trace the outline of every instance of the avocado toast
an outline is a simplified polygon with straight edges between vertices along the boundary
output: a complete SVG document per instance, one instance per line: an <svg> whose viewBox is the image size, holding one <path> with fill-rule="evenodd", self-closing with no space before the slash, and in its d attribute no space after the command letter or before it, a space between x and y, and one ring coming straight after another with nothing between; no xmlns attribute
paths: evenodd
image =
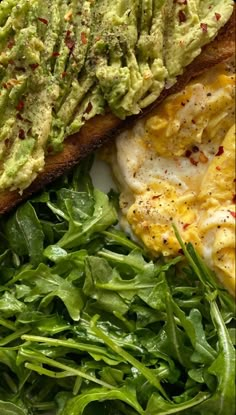
<svg viewBox="0 0 236 415"><path fill-rule="evenodd" d="M231 1L215 2L212 12L203 10L210 5L197 6L205 18L196 20L196 2L179 1L175 2L119 2L117 8L109 2L95 2L92 6L85 2L53 2L42 10L40 1L21 2L16 6L14 1L2 1L0 19L3 36L0 60L2 95L2 112L0 122L0 213L3 213L72 167L82 158L115 135L123 128L158 105L166 96L181 89L190 79L212 66L232 56L235 50L233 5ZM108 12L102 18L107 6ZM183 38L187 43L182 46ZM23 67L21 55L24 59Z"/></svg>

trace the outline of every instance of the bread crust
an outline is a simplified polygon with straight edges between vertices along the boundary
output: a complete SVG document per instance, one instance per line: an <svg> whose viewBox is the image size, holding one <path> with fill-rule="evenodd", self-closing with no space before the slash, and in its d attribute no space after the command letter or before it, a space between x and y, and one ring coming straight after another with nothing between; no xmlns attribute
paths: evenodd
<svg viewBox="0 0 236 415"><path fill-rule="evenodd" d="M203 48L201 53L190 65L186 67L183 74L177 78L177 81L171 88L163 90L161 94L154 104L146 108L137 116L128 117L125 121L119 119L114 115L110 113L103 115L99 115L88 121L82 128L80 132L69 137L64 142L64 146L61 152L46 157L44 170L40 173L31 185L20 194L17 190L0 192L0 214L8 212L18 204L63 174L67 172L91 152L97 149L115 137L125 128L131 126L137 119L142 117L154 109L169 95L179 91L192 79L213 66L228 59L234 55L235 51L235 11L236 7L234 7L234 12L227 24L221 30L214 40Z"/></svg>

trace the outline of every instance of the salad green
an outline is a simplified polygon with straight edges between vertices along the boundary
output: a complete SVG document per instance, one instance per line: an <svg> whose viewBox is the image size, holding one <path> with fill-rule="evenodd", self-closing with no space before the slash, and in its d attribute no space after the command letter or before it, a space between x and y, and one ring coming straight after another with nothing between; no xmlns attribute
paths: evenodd
<svg viewBox="0 0 236 415"><path fill-rule="evenodd" d="M87 160L67 176L62 179L39 195L21 205L13 214L0 218L0 413L6 415L54 414L59 415L141 415L187 414L204 415L222 414L233 415L235 411L235 349L234 300L216 281L213 274L205 265L191 244L183 245L175 228L181 246L180 255L167 262L160 258L155 261L148 256L147 252L114 226L117 222L117 196L112 190L108 196L94 188L89 175L91 161Z"/></svg>

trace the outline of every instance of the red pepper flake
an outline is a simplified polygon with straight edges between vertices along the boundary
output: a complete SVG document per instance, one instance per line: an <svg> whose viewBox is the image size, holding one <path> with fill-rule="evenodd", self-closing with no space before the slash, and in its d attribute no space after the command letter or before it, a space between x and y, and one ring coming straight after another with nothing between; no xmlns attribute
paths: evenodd
<svg viewBox="0 0 236 415"><path fill-rule="evenodd" d="M188 150L186 150L185 155L185 157L189 158L192 154L192 151Z"/></svg>
<svg viewBox="0 0 236 415"><path fill-rule="evenodd" d="M221 14L217 13L215 13L215 17L218 22L221 18Z"/></svg>
<svg viewBox="0 0 236 415"><path fill-rule="evenodd" d="M61 77L64 78L67 76L67 72L63 71L65 72L62 72Z"/></svg>
<svg viewBox="0 0 236 415"><path fill-rule="evenodd" d="M224 147L223 146L219 146L218 153L217 151L216 156L219 156L223 154L224 152Z"/></svg>
<svg viewBox="0 0 236 415"><path fill-rule="evenodd" d="M82 44L85 44L83 45L87 44L87 37L85 32L81 32L81 38Z"/></svg>
<svg viewBox="0 0 236 415"><path fill-rule="evenodd" d="M60 56L60 53L58 52L53 52L52 55L52 57L56 57Z"/></svg>
<svg viewBox="0 0 236 415"><path fill-rule="evenodd" d="M20 100L16 108L18 111L22 111L24 107L24 102L21 100Z"/></svg>
<svg viewBox="0 0 236 415"><path fill-rule="evenodd" d="M221 167L220 166L216 166L216 170L221 171Z"/></svg>
<svg viewBox="0 0 236 415"><path fill-rule="evenodd" d="M71 52L73 50L75 45L75 41L71 38L71 31L68 30L66 33L65 42L66 45Z"/></svg>
<svg viewBox="0 0 236 415"><path fill-rule="evenodd" d="M21 130L20 128L19 133L18 135L21 140L23 140L25 137L25 132L22 128Z"/></svg>
<svg viewBox="0 0 236 415"><path fill-rule="evenodd" d="M199 165L198 164L198 161L194 160L191 156L190 159L189 159L192 165L193 164L195 166Z"/></svg>
<svg viewBox="0 0 236 415"><path fill-rule="evenodd" d="M101 41L101 36L96 36L95 40L97 43L100 39Z"/></svg>
<svg viewBox="0 0 236 415"><path fill-rule="evenodd" d="M33 71L37 69L39 66L39 64L37 63L33 63L35 64L31 64L29 65L30 67Z"/></svg>
<svg viewBox="0 0 236 415"><path fill-rule="evenodd" d="M234 194L232 200L233 203L236 204L236 194Z"/></svg>
<svg viewBox="0 0 236 415"><path fill-rule="evenodd" d="M13 39L9 41L7 45L8 49L12 49L14 47L15 43L14 39Z"/></svg>
<svg viewBox="0 0 236 415"><path fill-rule="evenodd" d="M69 48L68 49L72 51L73 50L75 45L75 41L71 39L67 39L65 43L67 44L65 45Z"/></svg>
<svg viewBox="0 0 236 415"><path fill-rule="evenodd" d="M185 12L183 10L179 10L178 15L180 24L181 23L186 22L187 19L186 16Z"/></svg>
<svg viewBox="0 0 236 415"><path fill-rule="evenodd" d="M48 25L48 20L44 18L40 18L39 16L38 20L42 23L46 25Z"/></svg>
<svg viewBox="0 0 236 415"><path fill-rule="evenodd" d="M229 213L234 217L232 218L236 218L236 212L232 211L229 211Z"/></svg>
<svg viewBox="0 0 236 415"><path fill-rule="evenodd" d="M201 23L200 26L203 32L206 33L207 33L208 29L208 25L205 23Z"/></svg>
<svg viewBox="0 0 236 415"><path fill-rule="evenodd" d="M7 62L11 65L14 65L15 64L14 60L10 60Z"/></svg>
<svg viewBox="0 0 236 415"><path fill-rule="evenodd" d="M190 225L191 224L187 223L183 225L183 228L184 230L188 228Z"/></svg>

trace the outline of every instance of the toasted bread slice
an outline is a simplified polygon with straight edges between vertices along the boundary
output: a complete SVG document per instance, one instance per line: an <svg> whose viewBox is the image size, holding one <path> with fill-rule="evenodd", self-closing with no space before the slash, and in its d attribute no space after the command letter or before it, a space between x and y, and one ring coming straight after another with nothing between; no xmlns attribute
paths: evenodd
<svg viewBox="0 0 236 415"><path fill-rule="evenodd" d="M110 113L100 116L95 117L84 125L79 133L69 137L65 140L63 151L46 157L44 170L38 176L32 184L21 194L17 191L8 191L0 192L0 214L7 212L22 201L41 189L47 184L67 172L83 158L116 136L123 129L133 124L137 119L147 114L163 101L168 95L180 91L190 80L213 66L230 58L235 52L235 9L231 18L215 39L209 44L203 48L201 53L189 66L185 68L183 75L179 76L176 83L170 88L163 90L161 94L154 104L144 110L140 115L130 117L124 121L120 120L114 115Z"/></svg>

